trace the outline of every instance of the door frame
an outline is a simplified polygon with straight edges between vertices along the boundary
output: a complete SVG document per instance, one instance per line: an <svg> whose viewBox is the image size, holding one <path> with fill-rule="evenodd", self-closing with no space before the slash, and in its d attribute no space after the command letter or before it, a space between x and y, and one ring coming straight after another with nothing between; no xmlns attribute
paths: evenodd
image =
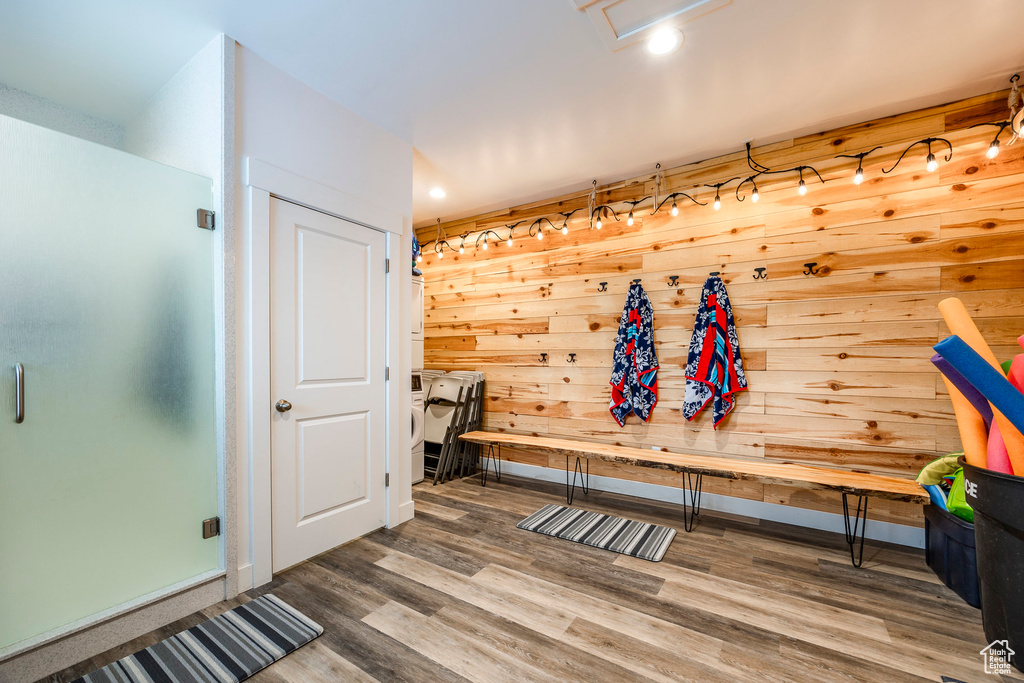
<svg viewBox="0 0 1024 683"><path fill-rule="evenodd" d="M248 489L251 566L239 567L239 591L268 583L272 578L271 425L271 280L270 265L271 197L277 197L387 234L386 250L392 266L387 282L387 339L386 362L391 371L386 391L385 471L390 474L391 486L386 489L387 528L393 527L413 517L410 464L401 462L400 453L411 452L409 430L399 428L408 424L411 407L411 388L408 370L411 344L407 306L401 294L408 288L411 277L410 269L400 267L411 248L406 238L412 222L400 213L378 206L254 158L243 158L242 176L249 219L248 249L245 258L249 276L241 288L248 296L247 319L243 324L243 339L239 340L240 351L248 358L247 377L241 378L239 397L240 415L239 438L248 442L249 468L248 482L240 482L239 489Z"/></svg>

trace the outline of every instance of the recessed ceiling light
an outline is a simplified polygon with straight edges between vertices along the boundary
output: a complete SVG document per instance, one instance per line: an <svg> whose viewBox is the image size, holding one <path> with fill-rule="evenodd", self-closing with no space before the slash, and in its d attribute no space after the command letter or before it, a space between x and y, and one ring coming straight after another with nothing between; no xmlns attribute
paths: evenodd
<svg viewBox="0 0 1024 683"><path fill-rule="evenodd" d="M429 195L433 198L438 199L442 199L446 197L446 192L443 188L439 187L434 187L429 191Z"/></svg>
<svg viewBox="0 0 1024 683"><path fill-rule="evenodd" d="M657 55L666 55L676 51L683 44L683 35L676 27L665 26L654 31L644 42L644 49L648 54Z"/></svg>

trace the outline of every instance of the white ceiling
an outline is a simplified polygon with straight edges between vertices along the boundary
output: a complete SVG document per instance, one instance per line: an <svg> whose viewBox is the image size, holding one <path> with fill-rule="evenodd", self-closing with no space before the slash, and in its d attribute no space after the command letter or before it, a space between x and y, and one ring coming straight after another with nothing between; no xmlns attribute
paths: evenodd
<svg viewBox="0 0 1024 683"><path fill-rule="evenodd" d="M416 146L414 216L416 225L536 199L649 170L659 161L668 165L740 149L745 139L765 142L1002 88L1011 72L1023 64L1024 1L1007 0L737 0L684 26L685 43L677 53L660 59L645 54L638 45L611 53L586 15L566 0L411 0L346 2L318 0L49 0L34 2L5 1L0 26L0 81L117 123L129 119L185 62L218 32L225 32L293 76ZM437 201L426 194L434 184L446 188L448 197Z"/></svg>

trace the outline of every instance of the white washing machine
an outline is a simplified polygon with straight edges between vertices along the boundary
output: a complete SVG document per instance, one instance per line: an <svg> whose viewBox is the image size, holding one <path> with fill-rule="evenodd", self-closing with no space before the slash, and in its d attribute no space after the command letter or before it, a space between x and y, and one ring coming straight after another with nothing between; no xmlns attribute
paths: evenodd
<svg viewBox="0 0 1024 683"><path fill-rule="evenodd" d="M424 477L424 395L421 374L415 371L412 375L412 387L411 432L412 470L412 484L423 481Z"/></svg>

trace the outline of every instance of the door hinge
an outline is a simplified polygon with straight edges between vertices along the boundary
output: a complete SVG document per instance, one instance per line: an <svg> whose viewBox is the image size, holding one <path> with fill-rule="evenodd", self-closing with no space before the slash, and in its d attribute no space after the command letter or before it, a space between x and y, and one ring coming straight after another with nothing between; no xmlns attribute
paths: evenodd
<svg viewBox="0 0 1024 683"><path fill-rule="evenodd" d="M390 486L390 474L386 472L385 477L385 486L388 487Z"/></svg>
<svg viewBox="0 0 1024 683"><path fill-rule="evenodd" d="M390 259L386 257L385 262L385 272L388 273L390 272Z"/></svg>
<svg viewBox="0 0 1024 683"><path fill-rule="evenodd" d="M390 376L390 371L389 367L385 367L385 380L389 382Z"/></svg>
<svg viewBox="0 0 1024 683"><path fill-rule="evenodd" d="M203 521L203 538L206 539L220 535L220 521L219 517L213 517Z"/></svg>
<svg viewBox="0 0 1024 683"><path fill-rule="evenodd" d="M213 231L215 227L215 212L210 210L200 209L197 210L197 227Z"/></svg>

